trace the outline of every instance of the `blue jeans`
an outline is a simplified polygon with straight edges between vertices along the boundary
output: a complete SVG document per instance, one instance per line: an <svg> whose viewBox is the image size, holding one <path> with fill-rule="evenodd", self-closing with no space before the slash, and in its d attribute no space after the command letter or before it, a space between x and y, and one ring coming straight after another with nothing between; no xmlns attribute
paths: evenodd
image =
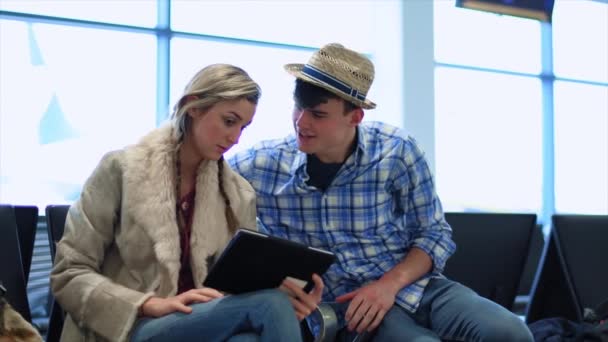
<svg viewBox="0 0 608 342"><path fill-rule="evenodd" d="M472 290L456 282L446 279L432 279L427 286L417 311L412 313L395 304L389 311L373 334L373 342L396 341L412 341L419 342L434 341L477 341L490 342L494 341L505 342L534 342L533 336L523 321L518 317L503 307L478 295ZM356 337L356 333L348 332L345 327L338 335L338 341L351 341Z"/></svg>
<svg viewBox="0 0 608 342"><path fill-rule="evenodd" d="M178 341L182 342L195 341L265 342L288 341L302 341L300 326L291 303L288 298L282 291L272 289L237 295L228 296L205 303L199 303L191 305L193 310L190 314L174 313L158 318L140 318L133 327L130 341L135 342L152 341L156 342L165 341Z"/></svg>

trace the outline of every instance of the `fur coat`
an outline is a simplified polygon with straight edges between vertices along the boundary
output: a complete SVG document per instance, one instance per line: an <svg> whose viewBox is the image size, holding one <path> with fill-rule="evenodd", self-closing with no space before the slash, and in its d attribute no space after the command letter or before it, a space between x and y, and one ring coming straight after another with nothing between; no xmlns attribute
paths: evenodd
<svg viewBox="0 0 608 342"><path fill-rule="evenodd" d="M43 340L38 331L16 311L12 307L6 300L3 294L0 297L0 342L42 342Z"/></svg>
<svg viewBox="0 0 608 342"><path fill-rule="evenodd" d="M153 295L165 297L176 295L181 253L176 215L175 180L175 153L177 144L170 125L155 130L143 138L138 144L106 154L85 184L79 200L72 205L67 216L64 236L58 244L54 267L51 273L51 288L56 299L67 313L62 334L62 341L127 341L141 304ZM191 237L191 265L195 286L201 287L213 258L219 254L231 237L227 227L224 201L219 191L217 161L203 161L197 173L195 206ZM249 183L236 173L224 161L223 182L233 210L242 227L255 229L255 193Z"/></svg>

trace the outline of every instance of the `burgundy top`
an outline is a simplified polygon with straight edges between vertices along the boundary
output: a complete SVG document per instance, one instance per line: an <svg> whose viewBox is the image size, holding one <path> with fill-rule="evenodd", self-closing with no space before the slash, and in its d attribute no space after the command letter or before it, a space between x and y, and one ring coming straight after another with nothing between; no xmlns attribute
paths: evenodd
<svg viewBox="0 0 608 342"><path fill-rule="evenodd" d="M182 293L195 288L190 261L190 239L194 210L195 188L190 193L186 194L180 201L179 208L183 218L184 224L180 233L181 261L181 266L178 281L178 294Z"/></svg>

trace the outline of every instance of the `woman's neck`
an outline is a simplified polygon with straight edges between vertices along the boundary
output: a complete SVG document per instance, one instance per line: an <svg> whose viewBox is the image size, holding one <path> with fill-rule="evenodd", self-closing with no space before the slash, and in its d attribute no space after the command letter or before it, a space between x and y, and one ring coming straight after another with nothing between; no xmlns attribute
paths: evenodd
<svg viewBox="0 0 608 342"><path fill-rule="evenodd" d="M179 153L181 180L182 185L181 190L181 195L187 194L194 186L196 178L197 171L200 164L203 160L198 154L192 145L190 140L186 138L180 147L178 153Z"/></svg>

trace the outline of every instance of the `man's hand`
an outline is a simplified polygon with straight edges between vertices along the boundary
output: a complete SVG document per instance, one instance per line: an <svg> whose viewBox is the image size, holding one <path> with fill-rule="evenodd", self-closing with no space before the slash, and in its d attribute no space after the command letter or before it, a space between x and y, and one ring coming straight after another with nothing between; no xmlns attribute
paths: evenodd
<svg viewBox="0 0 608 342"><path fill-rule="evenodd" d="M172 297L165 298L155 297L151 297L143 303L140 310L143 316L154 317L161 317L174 312L180 312L188 314L192 312L192 308L187 305L194 303L202 303L210 301L216 298L223 297L223 294L216 290L211 288L202 288L200 289L193 289Z"/></svg>
<svg viewBox="0 0 608 342"><path fill-rule="evenodd" d="M321 300L324 286L322 279L317 274L313 274L312 278L315 285L312 291L309 294L303 291L302 287L289 280L284 280L280 288L283 291L287 293L296 313L297 318L301 321L313 312L317 307Z"/></svg>
<svg viewBox="0 0 608 342"><path fill-rule="evenodd" d="M359 289L337 297L336 301L340 303L351 301L345 314L345 318L348 323L348 329L351 331L355 330L359 333L366 331L372 331L379 325L387 312L394 305L396 294L395 286L383 280L378 280L367 285Z"/></svg>

